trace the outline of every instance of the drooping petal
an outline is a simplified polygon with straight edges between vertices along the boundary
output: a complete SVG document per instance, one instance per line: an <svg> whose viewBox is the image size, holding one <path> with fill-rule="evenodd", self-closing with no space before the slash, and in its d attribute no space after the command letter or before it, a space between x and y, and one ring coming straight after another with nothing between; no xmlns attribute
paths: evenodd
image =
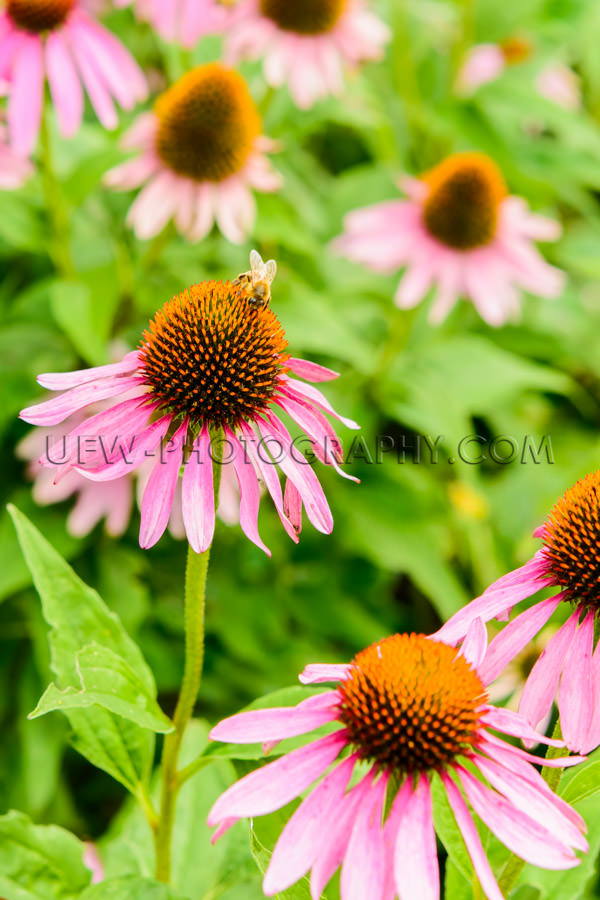
<svg viewBox="0 0 600 900"><path fill-rule="evenodd" d="M45 49L48 80L61 134L67 138L72 137L80 127L83 118L84 106L84 98L82 86L73 61L67 46L63 40L60 32L50 32L46 38Z"/></svg>
<svg viewBox="0 0 600 900"><path fill-rule="evenodd" d="M339 373L307 360L296 358L290 358L287 363L291 371L299 377L310 382L322 382L332 380L339 377Z"/></svg>
<svg viewBox="0 0 600 900"><path fill-rule="evenodd" d="M193 550L197 553L204 553L211 544L215 526L215 507L211 445L208 427L205 423L194 444L193 450L184 467L182 490L182 514L187 538Z"/></svg>
<svg viewBox="0 0 600 900"><path fill-rule="evenodd" d="M337 732L298 749L263 767L252 772L233 785L218 798L209 813L207 822L209 826L216 826L224 819L232 817L249 817L268 814L284 806L310 786L329 766L336 758L346 742L345 732Z"/></svg>
<svg viewBox="0 0 600 900"><path fill-rule="evenodd" d="M342 900L363 900L366 896L371 900L382 900L385 881L385 853L383 823L383 808L388 780L387 775L382 775L376 782L357 808L356 818L344 857L340 882Z"/></svg>
<svg viewBox="0 0 600 900"><path fill-rule="evenodd" d="M287 533L294 542L298 544L298 532L294 524L287 514L284 507L284 500L280 483L276 468L269 460L263 458L260 448L256 446L257 440L255 433L247 423L242 422L239 427L245 439L244 445L256 468L260 473L274 503L281 521Z"/></svg>
<svg viewBox="0 0 600 900"><path fill-rule="evenodd" d="M75 413L96 402L128 393L130 389L137 389L136 393L140 396L146 393L146 388L139 376L115 376L77 386L58 396L23 410L20 415L23 420L39 426L49 426L61 423Z"/></svg>
<svg viewBox="0 0 600 900"><path fill-rule="evenodd" d="M592 658L594 639L594 612L589 612L574 635L567 653L559 688L558 703L562 732L566 744L572 751L580 751L587 746L587 738L592 722L593 706Z"/></svg>
<svg viewBox="0 0 600 900"><path fill-rule="evenodd" d="M154 545L164 533L170 518L173 500L182 462L183 450L189 423L185 420L177 430L166 448L166 460L161 454L153 469L143 494L141 509L140 546L145 549Z"/></svg>
<svg viewBox="0 0 600 900"><path fill-rule="evenodd" d="M342 681L347 678L352 666L348 664L309 664L299 676L300 683L307 684Z"/></svg>
<svg viewBox="0 0 600 900"><path fill-rule="evenodd" d="M8 104L8 125L12 148L18 155L29 156L34 149L39 131L42 113L44 82L43 49L41 40L39 36L28 35L23 37L14 58L11 75L11 85Z"/></svg>
<svg viewBox="0 0 600 900"><path fill-rule="evenodd" d="M481 719L485 724L508 735L514 736L526 741L531 741L557 747L565 746L564 741L548 738L534 730L528 722L522 715L511 710L491 706L484 709Z"/></svg>
<svg viewBox="0 0 600 900"><path fill-rule="evenodd" d="M340 701L338 691L329 691L303 701L295 707L285 707L254 710L240 713L225 719L212 729L209 737L214 740L237 743L248 743L277 741L304 734L326 723L336 721L336 708Z"/></svg>
<svg viewBox="0 0 600 900"><path fill-rule="evenodd" d="M63 373L50 373L39 375L37 380L40 385L50 390L66 390L95 380L100 378L131 373L135 371L139 363L139 354L137 350L126 355L121 361L116 363Z"/></svg>
<svg viewBox="0 0 600 900"><path fill-rule="evenodd" d="M256 471L253 464L245 454L244 449L232 431L226 428L224 431L226 439L231 443L234 451L233 462L240 490L240 524L246 536L270 557L271 553L260 537L258 530L258 516L260 500L260 491Z"/></svg>
<svg viewBox="0 0 600 900"><path fill-rule="evenodd" d="M576 631L579 614L577 610L551 639L534 666L524 687L519 707L519 711L533 727L537 726L549 711L558 688L560 676L564 666L567 653Z"/></svg>
<svg viewBox="0 0 600 900"><path fill-rule="evenodd" d="M431 792L428 777L422 773L416 787L404 801L395 842L394 862L395 882L403 900L439 900L440 892L440 881L434 825Z"/></svg>
<svg viewBox="0 0 600 900"><path fill-rule="evenodd" d="M470 624L466 637L461 646L460 653L475 669L478 669L485 655L487 647L487 630L482 620L479 617Z"/></svg>

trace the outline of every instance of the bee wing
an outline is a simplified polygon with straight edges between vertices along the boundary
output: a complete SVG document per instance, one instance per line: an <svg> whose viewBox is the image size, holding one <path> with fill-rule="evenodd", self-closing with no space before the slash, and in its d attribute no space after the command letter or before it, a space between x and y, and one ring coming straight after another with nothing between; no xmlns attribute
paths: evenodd
<svg viewBox="0 0 600 900"><path fill-rule="evenodd" d="M269 259L264 266L266 279L270 284L274 281L277 271L277 262L273 259Z"/></svg>
<svg viewBox="0 0 600 900"><path fill-rule="evenodd" d="M258 277L264 277L265 271L265 265L259 253L255 250L251 250L250 255L250 264L252 275Z"/></svg>

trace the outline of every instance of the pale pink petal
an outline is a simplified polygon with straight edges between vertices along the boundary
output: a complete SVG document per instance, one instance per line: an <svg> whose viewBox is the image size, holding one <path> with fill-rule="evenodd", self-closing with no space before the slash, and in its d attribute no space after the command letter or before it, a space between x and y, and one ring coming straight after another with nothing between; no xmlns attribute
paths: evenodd
<svg viewBox="0 0 600 900"><path fill-rule="evenodd" d="M359 483L359 479L343 471L338 464L336 457L336 448L340 445L338 440L334 445L331 440L331 430L327 427L323 427L323 422L318 419L308 405L284 396L277 399L277 403L303 430L314 442L313 448L317 456L324 462L332 465L341 476L349 480Z"/></svg>
<svg viewBox="0 0 600 900"><path fill-rule="evenodd" d="M434 825L431 792L427 775L421 774L416 787L403 802L395 843L394 862L395 882L403 900L439 900L440 892L440 881Z"/></svg>
<svg viewBox="0 0 600 900"><path fill-rule="evenodd" d="M161 167L161 161L153 154L147 153L125 162L109 170L103 177L103 183L111 188L119 190L130 190L140 186L157 174Z"/></svg>
<svg viewBox="0 0 600 900"><path fill-rule="evenodd" d="M23 37L13 62L7 117L11 143L14 150L18 155L27 156L33 151L38 137L42 113L44 82L43 45L39 36L28 35Z"/></svg>
<svg viewBox="0 0 600 900"><path fill-rule="evenodd" d="M487 647L487 631L482 619L478 618L473 620L469 627L466 637L461 646L460 653L475 669L478 669L485 655Z"/></svg>
<svg viewBox="0 0 600 900"><path fill-rule="evenodd" d="M41 426L48 426L60 423L73 414L93 403L123 394L134 388L139 395L146 393L146 387L138 375L128 376L113 376L72 388L59 396L25 409L20 414L20 418L33 424Z"/></svg>
<svg viewBox="0 0 600 900"><path fill-rule="evenodd" d="M519 707L520 714L535 728L542 720L550 709L558 688L560 676L564 666L566 656L576 631L579 614L577 610L551 639L534 666L524 687Z"/></svg>
<svg viewBox="0 0 600 900"><path fill-rule="evenodd" d="M490 706L485 708L480 720L487 725L508 735L514 736L526 741L531 741L557 747L566 746L564 741L548 738L534 730L522 714L506 709Z"/></svg>
<svg viewBox="0 0 600 900"><path fill-rule="evenodd" d="M173 499L178 481L183 455L183 447L186 439L188 428L188 422L186 418L177 430L164 449L166 458L164 460L162 451L153 469L145 489L141 507L140 546L145 549L154 545L163 534L169 521Z"/></svg>
<svg viewBox="0 0 600 900"><path fill-rule="evenodd" d="M308 684L343 681L347 678L351 670L351 664L308 664L298 678L302 684Z"/></svg>
<svg viewBox="0 0 600 900"><path fill-rule="evenodd" d="M129 210L127 217L127 223L133 227L138 238L142 240L150 239L160 233L175 212L178 180L177 176L167 169L162 169L147 184L140 192Z"/></svg>
<svg viewBox="0 0 600 900"><path fill-rule="evenodd" d="M101 124L108 130L114 130L118 124L118 116L112 99L103 79L97 70L93 60L85 51L75 34L69 29L64 32L91 103Z"/></svg>
<svg viewBox="0 0 600 900"><path fill-rule="evenodd" d="M60 32L49 32L45 44L47 74L54 107L56 111L60 132L66 138L72 137L81 125L84 109L84 98L82 86L74 64L68 49L63 40Z"/></svg>
<svg viewBox="0 0 600 900"><path fill-rule="evenodd" d="M574 766L584 761L585 757L576 755L557 758L547 757L542 759L538 756L529 753L519 747L509 744L505 741L498 738L488 732L480 732L480 739L479 748L485 752L493 758L498 748L503 750L528 762L538 765L542 764L546 767L563 768Z"/></svg>
<svg viewBox="0 0 600 900"><path fill-rule="evenodd" d="M216 826L224 819L232 817L251 817L270 813L284 806L308 788L315 780L321 776L335 759L346 742L345 732L343 731L319 739L314 742L302 747L259 769L252 772L233 785L218 798L209 813L207 822L209 826Z"/></svg>
<svg viewBox="0 0 600 900"><path fill-rule="evenodd" d="M129 474L150 456L151 456L164 438L172 423L172 416L168 414L147 426L141 433L135 433L127 448L117 444L114 451L108 454L108 459L100 465L92 465L89 461L85 464L75 466L76 470L82 472L86 478L96 482L108 481Z"/></svg>
<svg viewBox="0 0 600 900"><path fill-rule="evenodd" d="M230 443L234 451L233 462L238 481L240 493L240 525L247 537L270 557L271 553L260 537L258 530L258 518L260 499L260 490L255 468L250 459L246 456L244 449L235 435L230 429L225 428L224 433L226 438Z"/></svg>
<svg viewBox="0 0 600 900"><path fill-rule="evenodd" d="M558 705L563 738L570 750L578 752L587 746L587 737L592 723L593 707L592 657L594 640L595 613L591 612L586 615L571 641L564 664L558 695Z"/></svg>
<svg viewBox="0 0 600 900"><path fill-rule="evenodd" d="M337 413L322 392L311 384L307 384L303 382L299 382L294 379L287 379L285 389L289 396L301 402L308 401L337 419L349 428L353 430L360 430L360 426L353 420L344 417Z"/></svg>
<svg viewBox="0 0 600 900"><path fill-rule="evenodd" d="M337 691L333 690L301 702L295 707L280 707L243 712L225 719L212 729L209 736L213 740L237 743L252 743L278 741L306 733L326 723L336 721L336 709L340 702L340 697Z"/></svg>
<svg viewBox="0 0 600 900"><path fill-rule="evenodd" d="M282 523L287 533L294 542L298 543L298 534L293 523L288 517L284 507L284 501L280 483L276 468L270 461L262 458L261 450L256 446L257 440L255 433L248 424L242 422L239 427L244 437L244 445L254 465L260 474L274 503Z"/></svg>
<svg viewBox="0 0 600 900"><path fill-rule="evenodd" d="M338 764L308 796L287 823L276 844L263 883L263 891L268 896L284 891L307 873L322 849L324 829L335 827L340 805L342 801L357 758L352 756Z"/></svg>
<svg viewBox="0 0 600 900"><path fill-rule="evenodd" d="M63 373L50 373L39 375L37 380L40 385L50 390L64 390L105 377L131 373L137 369L139 362L139 354L137 350L127 354L120 362L111 364Z"/></svg>
<svg viewBox="0 0 600 900"><path fill-rule="evenodd" d="M518 616L501 631L491 642L483 661L478 669L478 673L486 685L494 681L511 660L515 658L543 627L550 618L562 599L562 593L536 604Z"/></svg>
<svg viewBox="0 0 600 900"><path fill-rule="evenodd" d="M476 827L468 808L458 788L447 774L442 772L441 776L449 802L481 886L488 900L504 900L489 863Z"/></svg>
<svg viewBox="0 0 600 900"><path fill-rule="evenodd" d="M467 92L474 91L481 86L499 77L506 65L506 61L500 45L487 43L474 46L469 51L459 73L458 80L459 90Z"/></svg>
<svg viewBox="0 0 600 900"><path fill-rule="evenodd" d="M291 523L295 533L298 537L302 530L302 513L303 507L301 495L292 481L288 478L286 481L283 501L284 507L284 514Z"/></svg>
<svg viewBox="0 0 600 900"><path fill-rule="evenodd" d="M287 363L290 369L294 374L303 379L310 382L322 382L332 380L339 377L339 373L307 360L295 358L290 358Z"/></svg>
<svg viewBox="0 0 600 900"><path fill-rule="evenodd" d="M184 469L182 489L182 512L187 538L193 550L197 553L204 553L211 544L215 526L215 506L210 436L206 422L194 444L193 451L186 463Z"/></svg>

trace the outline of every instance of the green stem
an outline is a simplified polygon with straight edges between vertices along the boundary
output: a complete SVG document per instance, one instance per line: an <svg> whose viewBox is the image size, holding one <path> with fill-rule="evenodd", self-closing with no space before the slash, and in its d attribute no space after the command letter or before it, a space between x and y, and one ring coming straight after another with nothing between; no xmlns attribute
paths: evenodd
<svg viewBox="0 0 600 900"><path fill-rule="evenodd" d="M513 854L509 859L504 868L498 881L501 893L507 898L526 864L524 860ZM554 791L558 789L563 772L563 769L545 766L541 771L542 776L550 788ZM548 746L545 759L556 759L565 753L565 748ZM559 719L557 721L551 738L558 740L563 739Z"/></svg>
<svg viewBox="0 0 600 900"><path fill-rule="evenodd" d="M185 662L183 680L173 720L174 731L165 736L161 762L162 780L160 814L155 832L156 876L158 881L169 883L171 875L171 847L178 792L183 782L178 771L178 763L182 742L188 725L191 720L201 681L204 657L205 611L206 584L210 553L210 546L204 553L198 554L188 546L185 583ZM221 462L215 458L213 470L215 508L218 500L221 472ZM213 439L213 456L219 449Z"/></svg>
<svg viewBox="0 0 600 900"><path fill-rule="evenodd" d="M42 116L40 132L41 158L41 171L46 209L50 222L51 233L49 244L49 252L56 269L63 277L70 278L74 277L76 273L74 265L70 255L69 245L70 235L68 214L64 205L59 181L56 176L53 165L51 144L46 107Z"/></svg>

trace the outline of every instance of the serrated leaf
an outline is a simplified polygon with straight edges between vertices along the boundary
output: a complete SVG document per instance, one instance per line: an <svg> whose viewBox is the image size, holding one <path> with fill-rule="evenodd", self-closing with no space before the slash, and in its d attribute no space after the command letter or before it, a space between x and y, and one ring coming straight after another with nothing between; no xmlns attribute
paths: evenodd
<svg viewBox="0 0 600 900"><path fill-rule="evenodd" d="M135 673L147 694L155 698L156 692L153 676L136 644L126 633L117 616L107 608L97 593L82 581L26 517L15 508L10 506L9 511L13 519L21 547L42 602L43 615L50 626L51 667L57 677L58 687L63 690L69 687L80 690L81 684L77 668L77 653L84 647L94 642L117 656ZM133 792L148 775L153 755L154 737L152 733L108 710L96 706L89 709L70 709L65 711L74 732L73 745L95 765L105 770Z"/></svg>
<svg viewBox="0 0 600 900"><path fill-rule="evenodd" d="M84 846L74 835L56 826L36 826L22 813L13 811L0 817L0 893L4 900L68 900L79 896L89 883L92 874L83 863Z"/></svg>
<svg viewBox="0 0 600 900"><path fill-rule="evenodd" d="M126 876L121 878L112 879L91 886L82 893L79 900L184 900L183 896L175 891L170 887L150 879Z"/></svg>
<svg viewBox="0 0 600 900"><path fill-rule="evenodd" d="M55 710L79 709L97 705L137 724L141 727L150 729L158 733L167 733L175 728L160 708L154 697L135 672L122 658L109 649L94 643L77 652L77 668L81 684L81 691L70 686L62 690L52 683L47 689L29 718L35 718Z"/></svg>

